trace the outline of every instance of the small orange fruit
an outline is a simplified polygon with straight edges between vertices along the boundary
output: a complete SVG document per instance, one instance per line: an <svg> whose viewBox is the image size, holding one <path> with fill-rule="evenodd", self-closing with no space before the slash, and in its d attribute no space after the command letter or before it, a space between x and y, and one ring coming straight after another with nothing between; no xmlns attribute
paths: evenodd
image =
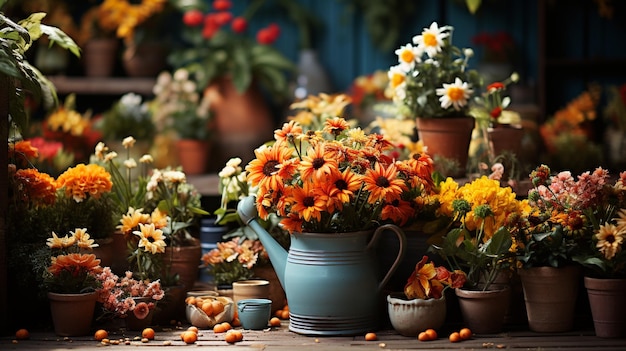
<svg viewBox="0 0 626 351"><path fill-rule="evenodd" d="M459 334L462 340L466 340L471 338L472 336L472 331L468 328L462 328L459 332Z"/></svg>
<svg viewBox="0 0 626 351"><path fill-rule="evenodd" d="M216 315L224 311L224 305L221 301L215 300L212 302L213 314L214 315Z"/></svg>
<svg viewBox="0 0 626 351"><path fill-rule="evenodd" d="M433 329L428 329L424 331L428 336L429 340L436 340L438 337L437 332Z"/></svg>
<svg viewBox="0 0 626 351"><path fill-rule="evenodd" d="M228 322L224 322L222 323L221 323L224 327L226 331L228 331L232 329L232 327L230 323Z"/></svg>
<svg viewBox="0 0 626 351"><path fill-rule="evenodd" d="M270 326L275 327L280 327L281 325L281 321L280 319L276 317L272 317L270 320Z"/></svg>
<svg viewBox="0 0 626 351"><path fill-rule="evenodd" d="M243 334L241 330L232 330L231 333L234 333L237 338L238 341L242 341L243 339Z"/></svg>
<svg viewBox="0 0 626 351"><path fill-rule="evenodd" d="M195 326L191 326L186 330L190 331L194 331L192 332L198 333L199 331L199 329Z"/></svg>
<svg viewBox="0 0 626 351"><path fill-rule="evenodd" d="M289 310L283 310L281 315L281 319L282 319L286 320L289 319L289 314L290 314Z"/></svg>
<svg viewBox="0 0 626 351"><path fill-rule="evenodd" d="M274 314L275 317L282 318L283 309L282 309L275 311Z"/></svg>
<svg viewBox="0 0 626 351"><path fill-rule="evenodd" d="M284 311L289 311L289 306L287 305L286 304L283 308Z"/></svg>
<svg viewBox="0 0 626 351"><path fill-rule="evenodd" d="M204 302L201 307L202 311L206 313L207 316L212 316L214 315L213 304L209 301L205 302Z"/></svg>
<svg viewBox="0 0 626 351"><path fill-rule="evenodd" d="M187 344L192 344L196 342L197 340L197 333L196 333L192 331L186 331L181 334L182 341L183 341Z"/></svg>
<svg viewBox="0 0 626 351"><path fill-rule="evenodd" d="M106 338L108 338L108 333L107 331L103 329L100 329L95 332L94 337L95 340L100 341Z"/></svg>
<svg viewBox="0 0 626 351"><path fill-rule="evenodd" d="M192 296L190 296L185 299L186 304L195 305L195 302L196 298Z"/></svg>
<svg viewBox="0 0 626 351"><path fill-rule="evenodd" d="M213 329L214 333L223 333L227 331L226 327L223 324L219 323L215 325L214 325Z"/></svg>
<svg viewBox="0 0 626 351"><path fill-rule="evenodd" d="M376 334L372 332L368 332L370 333L366 333L365 338L366 341L376 341L378 339Z"/></svg>
<svg viewBox="0 0 626 351"><path fill-rule="evenodd" d="M233 318L233 319L231 323L232 327L240 327L241 325L241 323L238 317L237 317Z"/></svg>
<svg viewBox="0 0 626 351"><path fill-rule="evenodd" d="M449 341L453 343L460 342L461 340L461 338L459 332L452 332L449 337Z"/></svg>
<svg viewBox="0 0 626 351"><path fill-rule="evenodd" d="M17 330L15 334L16 339L20 340L24 340L29 338L29 331L26 329L22 329L24 328Z"/></svg>
<svg viewBox="0 0 626 351"><path fill-rule="evenodd" d="M155 331L151 328L144 328L142 332L142 338L146 338L149 340L154 340L155 336Z"/></svg>
<svg viewBox="0 0 626 351"><path fill-rule="evenodd" d="M421 341L428 341L430 340L428 334L425 332L420 332L418 335L418 340Z"/></svg>
<svg viewBox="0 0 626 351"><path fill-rule="evenodd" d="M239 341L238 338L237 334L234 332L227 332L224 337L224 340L229 343L234 343L238 341Z"/></svg>

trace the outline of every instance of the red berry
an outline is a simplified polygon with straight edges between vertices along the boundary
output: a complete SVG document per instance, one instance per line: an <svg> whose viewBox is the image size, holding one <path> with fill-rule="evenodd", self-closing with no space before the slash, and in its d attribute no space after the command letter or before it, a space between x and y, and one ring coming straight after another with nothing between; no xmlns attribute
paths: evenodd
<svg viewBox="0 0 626 351"><path fill-rule="evenodd" d="M201 11L197 10L192 10L185 12L183 16L183 23L188 26L192 27L199 26L203 21L204 16L203 15Z"/></svg>
<svg viewBox="0 0 626 351"><path fill-rule="evenodd" d="M215 22L220 26L221 26L225 25L231 21L233 17L231 13L229 12L217 12L219 13L215 13L214 19L215 17Z"/></svg>
<svg viewBox="0 0 626 351"><path fill-rule="evenodd" d="M215 0L213 3L213 9L217 10L218 11L222 11L227 10L231 8L232 4L230 0Z"/></svg>
<svg viewBox="0 0 626 351"><path fill-rule="evenodd" d="M231 27L233 31L237 33L241 33L245 31L247 28L247 21L245 18L241 17L238 17L234 18L231 24Z"/></svg>

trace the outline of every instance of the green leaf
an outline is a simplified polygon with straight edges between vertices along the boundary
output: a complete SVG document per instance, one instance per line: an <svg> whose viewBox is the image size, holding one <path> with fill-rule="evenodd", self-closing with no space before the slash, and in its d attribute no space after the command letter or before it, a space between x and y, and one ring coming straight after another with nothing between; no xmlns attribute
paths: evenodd
<svg viewBox="0 0 626 351"><path fill-rule="evenodd" d="M508 252L511 247L512 243L512 239L509 231L504 227L500 227L487 242L484 246L484 250L486 254L498 256Z"/></svg>
<svg viewBox="0 0 626 351"><path fill-rule="evenodd" d="M80 49L73 39L66 34L58 28L42 24L40 26L41 31L46 34L51 41L50 46L56 44L63 48L68 50L73 53L76 57L80 57Z"/></svg>

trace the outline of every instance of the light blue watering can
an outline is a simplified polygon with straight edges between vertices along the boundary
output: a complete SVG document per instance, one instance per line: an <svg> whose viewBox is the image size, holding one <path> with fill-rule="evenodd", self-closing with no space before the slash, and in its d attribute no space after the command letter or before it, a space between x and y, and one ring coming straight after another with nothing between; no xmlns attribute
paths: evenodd
<svg viewBox="0 0 626 351"><path fill-rule="evenodd" d="M377 329L381 320L380 315L384 301L379 295L405 254L406 240L403 230L394 225L384 225L374 230L346 233L297 233L291 236L291 245L288 252L256 221L257 214L254 196L239 201L238 210L239 217L258 234L260 240L268 254L279 279L285 291L290 311L290 330L297 333L311 335L356 335ZM396 259L382 279L372 251L380 235L389 235L390 231L396 235L400 243Z"/></svg>

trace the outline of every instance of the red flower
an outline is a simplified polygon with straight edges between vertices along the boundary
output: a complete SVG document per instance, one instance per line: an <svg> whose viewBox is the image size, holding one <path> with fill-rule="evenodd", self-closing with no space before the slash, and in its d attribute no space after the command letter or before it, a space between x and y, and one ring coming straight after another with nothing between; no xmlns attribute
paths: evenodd
<svg viewBox="0 0 626 351"><path fill-rule="evenodd" d="M258 32L256 37L258 43L262 44L269 45L273 44L277 39L280 33L280 27L276 24L272 24L267 27L262 29Z"/></svg>
<svg viewBox="0 0 626 351"><path fill-rule="evenodd" d="M201 25L203 21L204 17L203 13L201 11L197 10L191 10L186 12L185 12L183 16L183 23L188 26L193 27L195 27Z"/></svg>
<svg viewBox="0 0 626 351"><path fill-rule="evenodd" d="M146 318L150 312L150 310L149 305L145 302L141 302L137 304L133 310L133 312L136 318L141 320Z"/></svg>
<svg viewBox="0 0 626 351"><path fill-rule="evenodd" d="M242 17L238 17L234 18L231 24L231 26L232 30L236 33L243 33L247 28L247 24L248 24L246 19Z"/></svg>
<svg viewBox="0 0 626 351"><path fill-rule="evenodd" d="M490 92L497 90L501 90L505 89L505 85L501 82L493 82L487 86L487 91Z"/></svg>
<svg viewBox="0 0 626 351"><path fill-rule="evenodd" d="M229 0L215 0L213 3L213 9L217 10L218 11L224 11L230 9L232 6L232 2Z"/></svg>
<svg viewBox="0 0 626 351"><path fill-rule="evenodd" d="M499 106L497 106L490 111L490 116L495 119L496 119L500 116L502 112L502 108Z"/></svg>

